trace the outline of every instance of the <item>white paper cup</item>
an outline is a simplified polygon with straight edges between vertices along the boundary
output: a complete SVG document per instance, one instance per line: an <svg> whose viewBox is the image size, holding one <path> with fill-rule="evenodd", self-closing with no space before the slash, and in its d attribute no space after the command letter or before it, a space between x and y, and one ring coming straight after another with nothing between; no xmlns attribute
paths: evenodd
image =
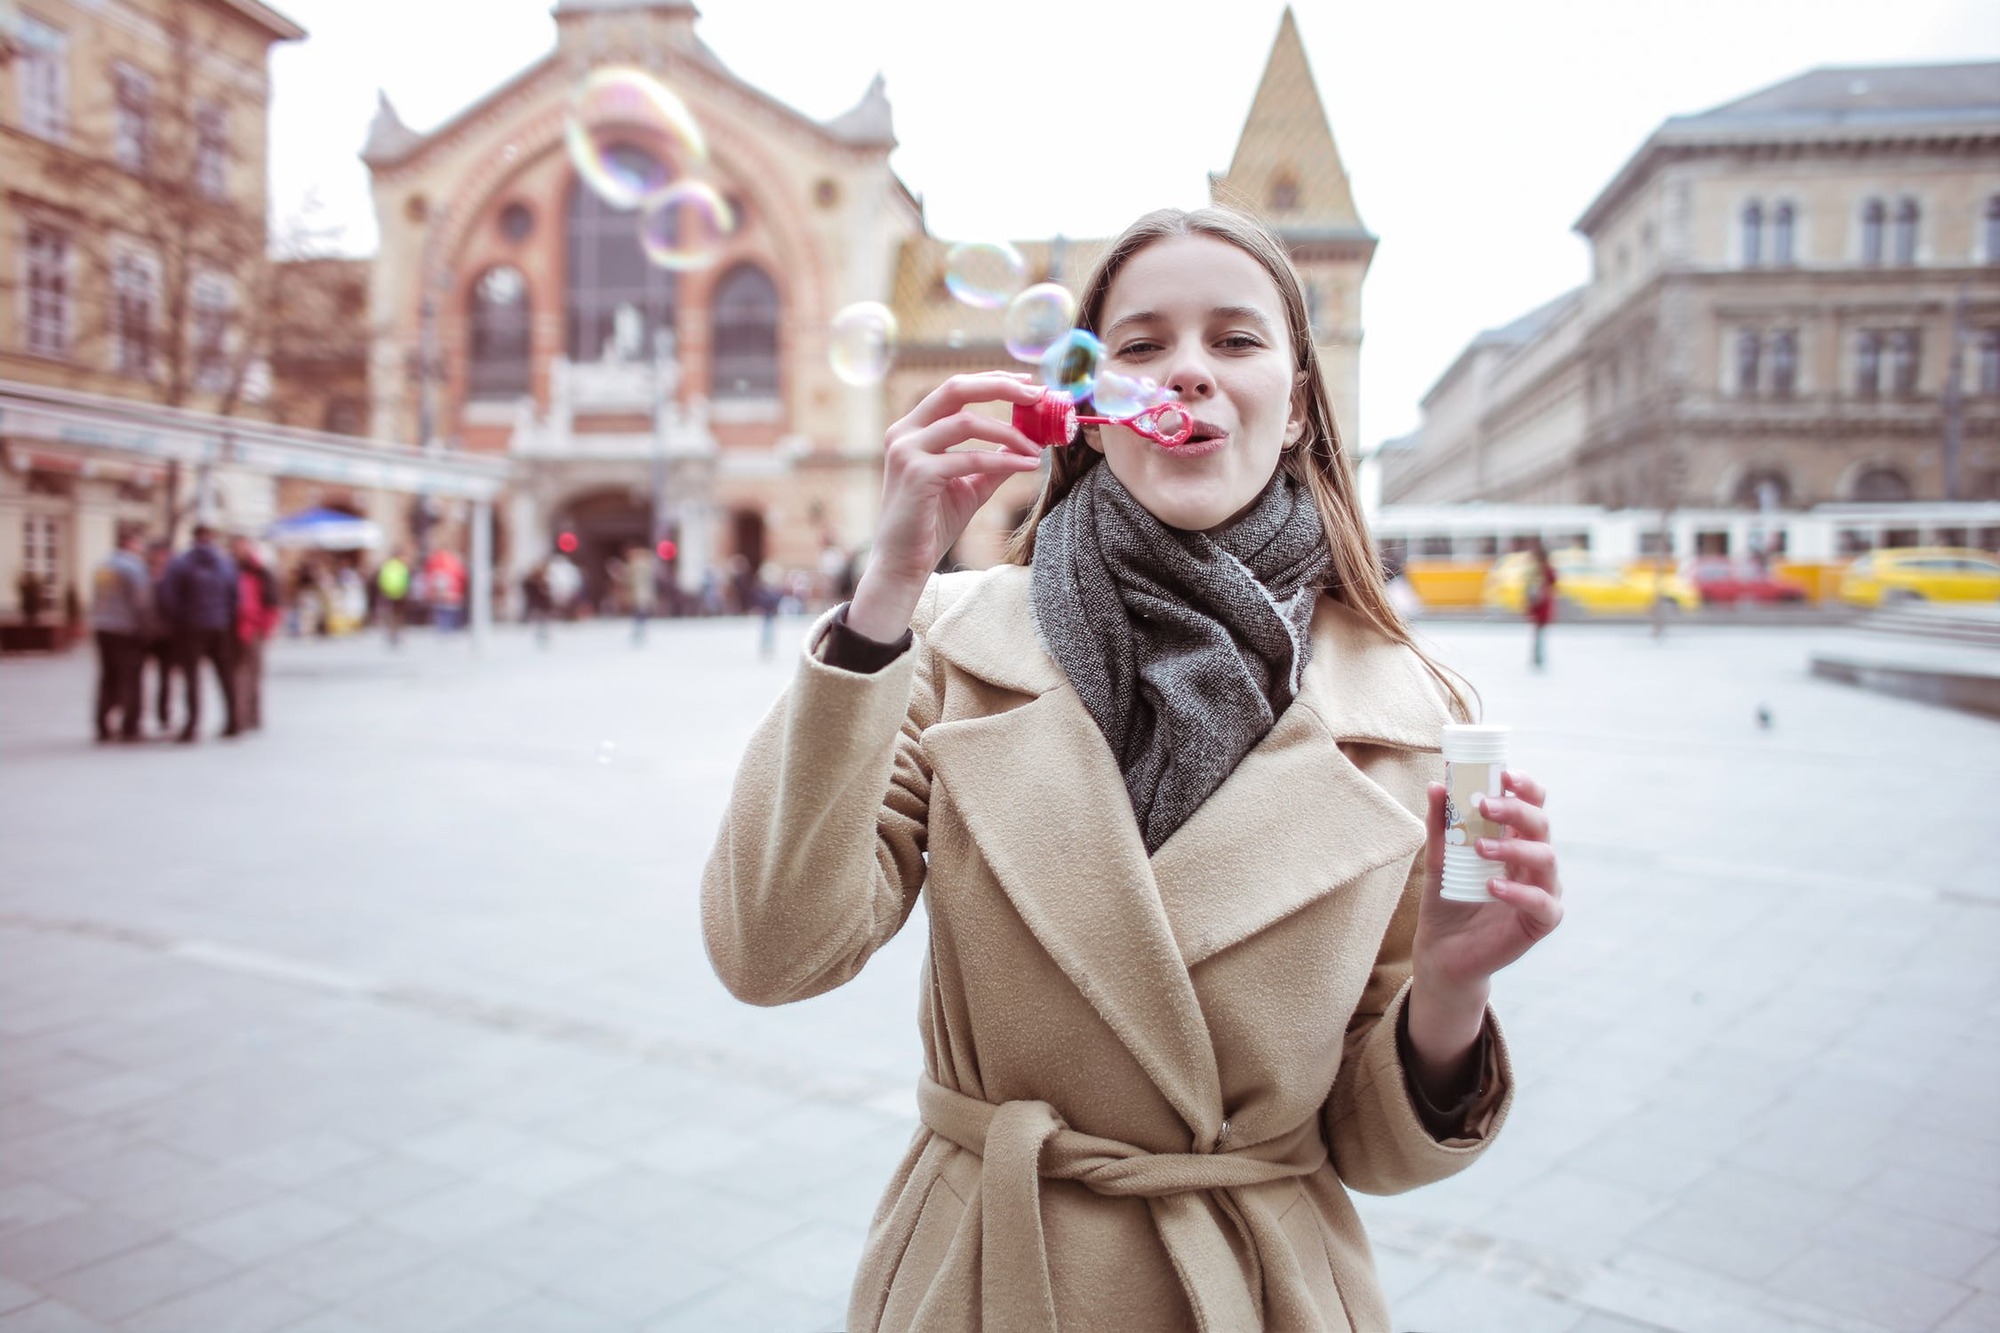
<svg viewBox="0 0 2000 1333"><path fill-rule="evenodd" d="M1482 858L1475 850L1477 839L1503 837L1503 827L1480 812L1478 796L1500 796L1510 727L1480 724L1447 724L1443 729L1442 751L1446 762L1447 801L1442 896L1456 902L1488 903L1497 901L1487 888L1488 879L1505 876L1505 863Z"/></svg>

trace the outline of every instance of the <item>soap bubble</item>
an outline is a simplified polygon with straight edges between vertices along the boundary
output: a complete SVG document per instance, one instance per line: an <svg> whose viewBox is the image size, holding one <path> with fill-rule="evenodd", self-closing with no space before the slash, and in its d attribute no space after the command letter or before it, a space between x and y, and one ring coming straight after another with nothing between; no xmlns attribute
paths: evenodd
<svg viewBox="0 0 2000 1333"><path fill-rule="evenodd" d="M1105 352L1103 343L1088 331L1071 329L1050 345L1039 362L1038 377L1042 383L1075 399L1089 398L1096 382Z"/></svg>
<svg viewBox="0 0 2000 1333"><path fill-rule="evenodd" d="M683 181L670 186L645 202L638 230L642 247L650 263L672 271L688 271L711 267L719 258L725 241L736 230L735 212L720 192L704 181Z"/></svg>
<svg viewBox="0 0 2000 1333"><path fill-rule="evenodd" d="M1041 283L1028 288L1013 299L1004 315L1003 336L1007 350L1013 358L1033 364L1039 361L1045 352L1072 327L1076 314L1075 299L1066 288L1054 283Z"/></svg>
<svg viewBox="0 0 2000 1333"><path fill-rule="evenodd" d="M895 354L898 331L895 315L881 303L864 301L848 305L835 316L830 329L829 360L834 373L847 384L859 387L878 383L883 379Z"/></svg>
<svg viewBox="0 0 2000 1333"><path fill-rule="evenodd" d="M1025 285L1026 267L1021 255L1012 245L1002 242L963 242L952 247L946 256L945 285L956 299L967 305L983 309L1003 308Z"/></svg>
<svg viewBox="0 0 2000 1333"><path fill-rule="evenodd" d="M684 168L707 159L707 146L701 130L682 100L652 75L637 68L620 66L597 69L584 79L570 99L565 124L565 142L574 167L588 187L616 209L634 209L667 186L676 166Z"/></svg>
<svg viewBox="0 0 2000 1333"><path fill-rule="evenodd" d="M1096 414L1118 418L1131 417L1171 399L1173 394L1150 378L1125 376L1114 371L1104 370L1098 375L1091 395Z"/></svg>

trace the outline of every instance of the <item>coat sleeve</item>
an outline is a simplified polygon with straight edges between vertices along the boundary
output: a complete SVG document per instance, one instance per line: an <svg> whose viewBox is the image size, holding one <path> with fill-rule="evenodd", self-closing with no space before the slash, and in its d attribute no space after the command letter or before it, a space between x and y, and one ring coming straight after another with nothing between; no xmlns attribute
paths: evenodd
<svg viewBox="0 0 2000 1333"><path fill-rule="evenodd" d="M1397 1036L1410 987L1412 949L1419 904L1427 886L1421 850L1406 879L1361 1000L1347 1027L1343 1059L1323 1115L1335 1168L1345 1184L1367 1194L1396 1194L1449 1177L1468 1166L1496 1136L1510 1108L1513 1092L1511 1060L1492 1008L1487 1011L1487 1067L1480 1072L1481 1094L1467 1110L1459 1136L1436 1139L1423 1124Z"/></svg>
<svg viewBox="0 0 2000 1333"><path fill-rule="evenodd" d="M908 919L924 880L930 774L919 740L939 712L936 673L922 635L938 600L934 583L918 609L914 646L876 673L859 674L819 660L832 613L815 624L793 683L755 731L735 780L720 832L702 877L702 916L706 948L719 978L735 997L761 1006L785 1003L823 993L847 981Z"/></svg>

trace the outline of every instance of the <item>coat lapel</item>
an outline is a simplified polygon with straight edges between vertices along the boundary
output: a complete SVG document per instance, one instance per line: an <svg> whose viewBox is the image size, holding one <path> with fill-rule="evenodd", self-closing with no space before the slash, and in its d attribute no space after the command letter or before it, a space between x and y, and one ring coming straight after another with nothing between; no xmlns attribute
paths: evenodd
<svg viewBox="0 0 2000 1333"><path fill-rule="evenodd" d="M1297 700L1218 791L1149 861L1114 756L1058 665L1041 649L1029 607L1027 569L1009 566L975 575L924 634L927 644L953 666L987 683L1026 696L1018 707L934 725L924 735L934 769L1005 892L1038 941L1125 1044L1201 1142L1218 1131L1222 1093L1212 1043L1188 969L1373 870L1413 856L1423 845L1424 823L1357 767L1340 748L1344 741L1436 751L1446 714L1441 696L1413 655L1374 632L1343 606L1323 597L1312 626L1315 649Z"/></svg>

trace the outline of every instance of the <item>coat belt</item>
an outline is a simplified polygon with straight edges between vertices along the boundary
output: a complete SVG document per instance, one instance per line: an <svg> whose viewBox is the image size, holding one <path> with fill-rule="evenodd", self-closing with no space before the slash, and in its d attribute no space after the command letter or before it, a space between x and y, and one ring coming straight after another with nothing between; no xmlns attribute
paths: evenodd
<svg viewBox="0 0 2000 1333"><path fill-rule="evenodd" d="M1040 1178L1073 1180L1106 1197L1143 1197L1201 1330L1213 1333L1263 1327L1262 1294L1249 1283L1214 1213L1198 1198L1198 1192L1229 1190L1312 1174L1328 1160L1325 1145L1313 1121L1276 1140L1225 1153L1158 1153L1070 1129L1048 1103L1034 1099L991 1103L946 1088L926 1075L918 1087L919 1115L926 1128L982 1158L980 1193L982 1323L985 1333L1059 1333L1040 1209Z"/></svg>

